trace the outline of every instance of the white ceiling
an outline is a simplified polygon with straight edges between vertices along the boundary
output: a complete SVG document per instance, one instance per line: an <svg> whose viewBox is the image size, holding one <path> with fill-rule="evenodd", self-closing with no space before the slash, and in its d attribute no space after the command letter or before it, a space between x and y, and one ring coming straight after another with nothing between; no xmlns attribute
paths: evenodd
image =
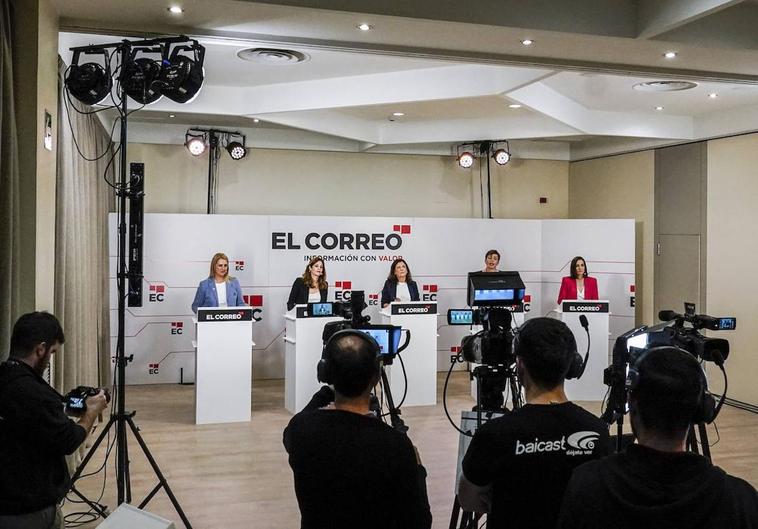
<svg viewBox="0 0 758 529"><path fill-rule="evenodd" d="M758 130L758 41L747 28L739 34L740 20L758 15L757 2L702 0L573 0L548 0L530 4L508 0L482 0L462 13L456 2L423 0L402 4L347 0L308 1L251 2L235 0L143 0L99 2L96 10L86 0L56 0L62 29L59 47L64 60L70 61L69 47L152 33L184 33L197 36L206 47L206 81L198 98L184 106L164 99L132 115L130 138L135 141L181 142L180 128L192 125L235 127L248 132L251 145L393 152L453 152L456 143L487 139L510 139L516 155L568 159ZM235 54L248 47L281 47L309 54L310 60L296 65L267 65L243 61ZM685 78L699 83L693 90L670 93L639 92L632 87L639 82ZM723 32L712 27L701 42L687 28L704 25L709 19L721 21ZM168 4L181 4L186 12L177 18L167 12ZM354 25L366 21L375 28L361 33ZM677 58L670 61L661 56L666 50L677 50ZM518 42L527 36L536 42L528 49ZM391 118L392 112L404 112L404 117ZM326 10L332 5L349 11Z"/></svg>

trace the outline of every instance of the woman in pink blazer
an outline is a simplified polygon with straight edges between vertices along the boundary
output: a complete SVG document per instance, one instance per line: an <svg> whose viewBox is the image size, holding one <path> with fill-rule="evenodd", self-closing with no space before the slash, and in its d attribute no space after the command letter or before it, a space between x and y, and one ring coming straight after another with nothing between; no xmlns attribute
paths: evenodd
<svg viewBox="0 0 758 529"><path fill-rule="evenodd" d="M558 298L559 306L563 300L568 299L595 300L599 299L597 284L596 278L588 277L587 267L584 258L580 256L576 256L571 262L570 269L571 273L570 277L563 277L562 280Z"/></svg>

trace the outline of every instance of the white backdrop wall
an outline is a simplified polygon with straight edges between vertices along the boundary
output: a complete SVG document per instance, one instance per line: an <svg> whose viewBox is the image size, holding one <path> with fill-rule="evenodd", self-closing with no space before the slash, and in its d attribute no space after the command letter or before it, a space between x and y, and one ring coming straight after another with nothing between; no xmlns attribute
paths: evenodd
<svg viewBox="0 0 758 529"><path fill-rule="evenodd" d="M285 304L293 279L302 274L309 256L325 255L330 299L340 299L344 290L365 290L369 308L364 312L379 322L379 295L393 258L400 256L406 258L423 297L438 301L441 316L448 308L465 306L466 272L482 269L484 252L492 247L501 250L501 270L519 270L525 282L529 299L529 317L554 311L560 277L568 274L569 260L578 253L583 254L599 284L601 297L611 300L611 338L633 326L634 311L629 302L629 287L634 284L634 219L607 220L506 220L370 217L337 217L145 214L144 305L128 309L126 321L126 353L135 357L127 372L128 383L178 383L182 368L185 380L194 379L193 325L190 307L198 282L208 276L210 257L219 250L229 255L231 274L238 278L249 304L256 308L259 321L254 324L254 377L259 378L279 378L283 376L283 337ZM309 234L373 234L384 243L375 249L343 249L305 248ZM452 348L457 347L468 328L447 326L444 316L439 317L438 368L447 369ZM115 277L115 216L111 216L111 277ZM111 279L111 307L117 307L116 283ZM111 318L114 348L117 318Z"/></svg>

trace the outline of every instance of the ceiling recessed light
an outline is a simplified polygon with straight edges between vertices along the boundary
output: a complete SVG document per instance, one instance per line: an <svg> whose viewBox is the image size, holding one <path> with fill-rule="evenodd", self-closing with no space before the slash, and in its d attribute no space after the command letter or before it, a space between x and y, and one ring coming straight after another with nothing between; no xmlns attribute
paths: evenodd
<svg viewBox="0 0 758 529"><path fill-rule="evenodd" d="M673 51L669 51L663 54L663 56L667 59L672 59L676 57L677 57L677 52Z"/></svg>
<svg viewBox="0 0 758 529"><path fill-rule="evenodd" d="M664 107L662 106L656 106L655 109L657 111L663 111L664 109Z"/></svg>
<svg viewBox="0 0 758 529"><path fill-rule="evenodd" d="M175 118L175 115L173 114L169 114L169 118Z"/></svg>
<svg viewBox="0 0 758 529"><path fill-rule="evenodd" d="M183 11L182 7L178 6L170 6L167 10L173 14L179 14L183 13Z"/></svg>
<svg viewBox="0 0 758 529"><path fill-rule="evenodd" d="M512 109L517 109L522 108L522 105L520 104L509 104L508 107Z"/></svg>
<svg viewBox="0 0 758 529"><path fill-rule="evenodd" d="M521 44L525 46L529 46L533 44L535 42L531 39L523 39L522 41L521 39Z"/></svg>
<svg viewBox="0 0 758 529"><path fill-rule="evenodd" d="M396 117L401 117L405 115L405 113L401 112L393 112L392 115Z"/></svg>
<svg viewBox="0 0 758 529"><path fill-rule="evenodd" d="M254 123L258 123L261 121L257 118L255 118L253 119Z"/></svg>
<svg viewBox="0 0 758 529"><path fill-rule="evenodd" d="M373 26L369 24L365 23L362 23L356 26L356 27L362 31L368 31L374 28L373 27Z"/></svg>
<svg viewBox="0 0 758 529"><path fill-rule="evenodd" d="M718 96L718 94L714 92L708 94L708 97L712 99L716 99Z"/></svg>

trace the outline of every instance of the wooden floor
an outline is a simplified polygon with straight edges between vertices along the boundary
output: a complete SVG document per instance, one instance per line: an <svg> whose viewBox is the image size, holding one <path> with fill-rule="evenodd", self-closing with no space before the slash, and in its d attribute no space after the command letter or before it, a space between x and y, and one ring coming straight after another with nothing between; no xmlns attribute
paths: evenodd
<svg viewBox="0 0 758 529"><path fill-rule="evenodd" d="M292 476L282 444L282 432L291 416L284 408L284 389L282 380L255 380L252 401L253 418L250 423L198 426L194 424L193 387L176 385L130 386L127 391L127 408L138 410L135 420L152 453L195 529L259 528L299 528L299 513L294 493ZM439 375L439 405L404 409L403 414L411 439L417 446L428 472L428 487L435 528L448 527L453 497L453 487L459 435L447 421L441 402L443 376ZM754 440L758 434L758 415L725 406L717 422L718 434L713 426L708 427L714 462L726 470L758 486L758 449ZM134 504L138 504L157 482L137 443L130 437L131 472ZM474 404L469 394L467 373L459 372L453 375L448 393L448 407L453 418ZM183 526L163 491L149 502L146 510L175 521L178 529ZM115 485L113 481L115 458L113 453L107 464L107 479L103 501L111 509L115 507ZM103 482L101 474L79 481L78 488L92 498L99 497ZM94 470L102 464L104 452L100 451L87 468ZM81 510L81 506L67 503L63 512ZM599 403L591 403L585 406L596 414L599 410ZM85 529L96 527L97 521L80 526Z"/></svg>

